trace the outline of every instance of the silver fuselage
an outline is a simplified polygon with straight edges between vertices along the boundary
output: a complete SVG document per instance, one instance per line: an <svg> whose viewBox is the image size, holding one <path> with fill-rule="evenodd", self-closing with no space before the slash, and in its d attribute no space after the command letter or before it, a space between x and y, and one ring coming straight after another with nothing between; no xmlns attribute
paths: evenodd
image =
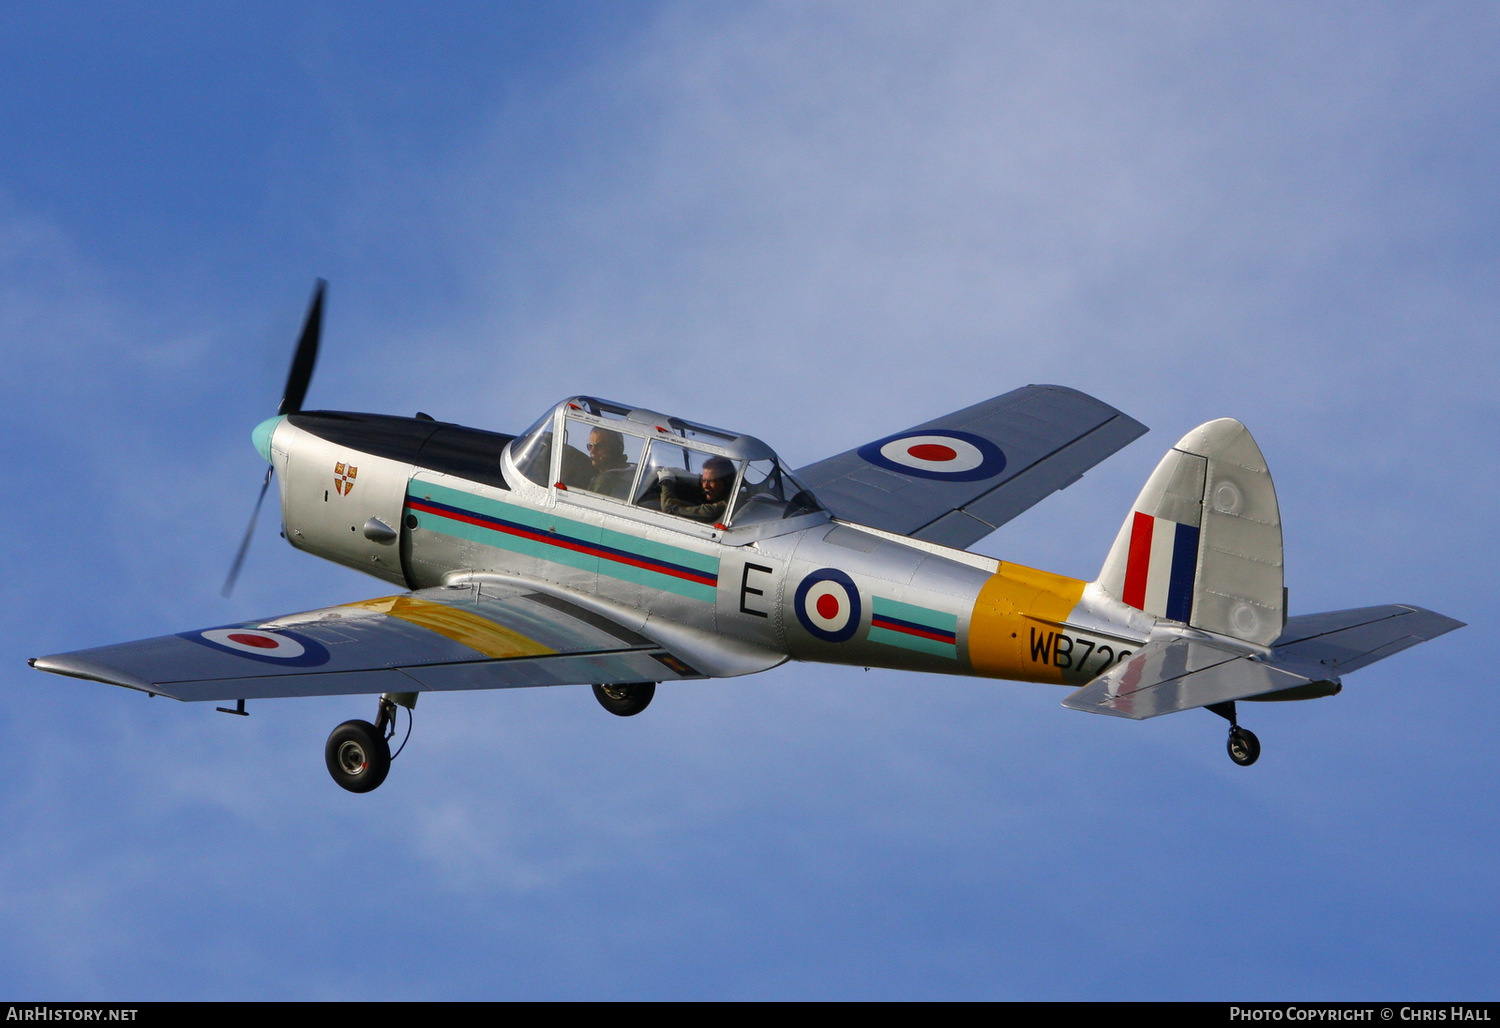
<svg viewBox="0 0 1500 1028"><path fill-rule="evenodd" d="M280 484L285 537L296 547L412 590L499 575L590 600L603 612L628 611L655 624L674 623L715 635L742 652L766 655L743 665L749 671L790 659L1071 684L1085 683L1144 644L1156 619L1116 602L1078 580L838 521L819 510L739 528L703 523L579 490L538 484L518 471L507 437L414 418L312 412L293 415L275 427L268 445Z"/></svg>

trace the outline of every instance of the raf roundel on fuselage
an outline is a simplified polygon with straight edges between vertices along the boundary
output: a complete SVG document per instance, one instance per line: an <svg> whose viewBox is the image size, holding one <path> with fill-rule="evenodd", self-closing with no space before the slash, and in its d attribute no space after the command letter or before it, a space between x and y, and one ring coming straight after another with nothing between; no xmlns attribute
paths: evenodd
<svg viewBox="0 0 1500 1028"><path fill-rule="evenodd" d="M794 610L799 623L814 637L827 643L839 643L851 639L861 626L862 607L858 587L850 576L839 570L824 568L810 573L799 584L795 593Z"/></svg>

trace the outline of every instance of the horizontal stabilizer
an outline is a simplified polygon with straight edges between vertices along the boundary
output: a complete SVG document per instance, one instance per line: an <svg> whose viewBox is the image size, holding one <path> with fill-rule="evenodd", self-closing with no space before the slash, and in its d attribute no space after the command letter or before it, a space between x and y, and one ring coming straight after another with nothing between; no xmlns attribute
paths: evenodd
<svg viewBox="0 0 1500 1028"><path fill-rule="evenodd" d="M1405 605L1386 605L1300 616L1288 619L1285 629L1273 645L1276 660L1290 659L1326 667L1331 675L1341 675L1357 670L1400 651L1462 627L1464 623L1426 609Z"/></svg>
<svg viewBox="0 0 1500 1028"><path fill-rule="evenodd" d="M1062 704L1068 708L1140 720L1194 708L1310 685L1310 677L1266 663L1244 652L1193 639L1179 638L1154 642L1067 697Z"/></svg>
<svg viewBox="0 0 1500 1028"><path fill-rule="evenodd" d="M1339 683L1340 676L1455 629L1464 623L1424 609L1401 604L1291 617L1266 658L1225 644L1183 637L1156 640L1066 698L1063 705L1072 709L1139 719L1240 699L1295 699L1330 694ZM1304 694L1274 695L1302 687L1315 687Z"/></svg>

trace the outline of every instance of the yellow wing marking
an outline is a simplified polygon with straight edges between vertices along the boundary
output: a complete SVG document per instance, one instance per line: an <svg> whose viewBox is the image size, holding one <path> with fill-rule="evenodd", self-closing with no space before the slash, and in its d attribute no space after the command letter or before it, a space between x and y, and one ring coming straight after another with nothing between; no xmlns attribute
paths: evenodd
<svg viewBox="0 0 1500 1028"><path fill-rule="evenodd" d="M391 596L352 603L345 606L383 613L437 633L492 658L507 658L553 654L558 652L513 630L472 612L452 606L406 596Z"/></svg>

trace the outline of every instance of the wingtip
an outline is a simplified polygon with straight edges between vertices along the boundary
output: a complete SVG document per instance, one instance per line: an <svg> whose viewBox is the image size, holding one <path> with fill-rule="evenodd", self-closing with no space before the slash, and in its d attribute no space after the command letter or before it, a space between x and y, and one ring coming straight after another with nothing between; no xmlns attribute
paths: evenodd
<svg viewBox="0 0 1500 1028"><path fill-rule="evenodd" d="M64 676L94 681L147 692L160 692L154 684L139 678L99 664L75 654L59 654L38 658L29 658L28 663L34 669Z"/></svg>

